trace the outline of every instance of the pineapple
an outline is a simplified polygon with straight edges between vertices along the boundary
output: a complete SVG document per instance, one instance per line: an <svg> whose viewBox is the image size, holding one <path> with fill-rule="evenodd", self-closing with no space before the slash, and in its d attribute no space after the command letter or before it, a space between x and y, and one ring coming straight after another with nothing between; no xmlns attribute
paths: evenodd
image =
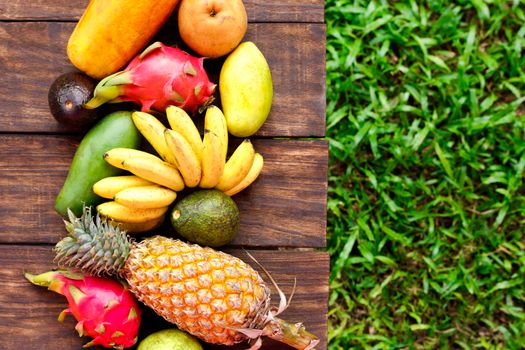
<svg viewBox="0 0 525 350"><path fill-rule="evenodd" d="M281 301L278 309L270 305L270 290L256 270L241 260L225 253L161 236L154 236L138 243L131 240L125 233L101 220L98 215L93 219L90 208L85 208L82 216L78 218L71 212L66 227L70 235L58 242L55 248L57 263L76 268L97 275L102 274L119 275L127 280L130 289L138 299L168 321L175 324L181 329L209 343L231 345L244 341L252 341L252 349L257 349L261 344L261 336L267 336L299 349L313 349L319 341L317 337L306 331L302 324L291 324L276 317L286 308L286 300L280 289Z"/></svg>

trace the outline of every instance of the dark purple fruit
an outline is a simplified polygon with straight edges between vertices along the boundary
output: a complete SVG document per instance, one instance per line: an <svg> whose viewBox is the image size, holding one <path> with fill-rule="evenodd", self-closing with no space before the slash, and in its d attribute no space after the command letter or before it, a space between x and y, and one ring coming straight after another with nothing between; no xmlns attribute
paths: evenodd
<svg viewBox="0 0 525 350"><path fill-rule="evenodd" d="M74 129L82 129L88 127L98 120L97 110L83 108L83 104L90 100L93 96L93 92L96 85L96 81L86 75L79 73L65 73L57 78L50 87L48 95L48 102L51 113L58 122Z"/></svg>

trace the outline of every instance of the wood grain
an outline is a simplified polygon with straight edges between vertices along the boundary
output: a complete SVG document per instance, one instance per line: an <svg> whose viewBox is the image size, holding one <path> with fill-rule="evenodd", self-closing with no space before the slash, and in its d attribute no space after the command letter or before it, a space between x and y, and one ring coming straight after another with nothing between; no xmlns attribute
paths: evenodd
<svg viewBox="0 0 525 350"><path fill-rule="evenodd" d="M274 98L270 115L256 136L311 137L324 137L325 129L325 28L323 24L257 23L250 25L246 40L254 41L266 57L271 68L274 87ZM63 73L76 70L70 65L65 52L66 44L75 23L43 22L0 22L0 75L2 79L0 86L0 119L0 132L40 132L67 133L71 131L58 124L49 113L47 100L48 88L56 77ZM217 82L221 65L220 59L205 63L213 82ZM158 37L169 38L172 31L164 30ZM172 38L171 45L177 41ZM174 23L168 23L168 27Z"/></svg>
<svg viewBox="0 0 525 350"><path fill-rule="evenodd" d="M268 1L252 0L244 0L245 7L247 12L249 21L254 22L323 22L324 18L324 2L319 0L272 0ZM0 20L46 20L75 21L79 19L85 8L88 2L87 0L57 0L53 1L45 0L35 0L29 1L15 0L11 1L3 0L0 3Z"/></svg>
<svg viewBox="0 0 525 350"><path fill-rule="evenodd" d="M255 149L265 157L265 165L262 173L255 183L244 191L233 197L239 207L241 214L241 225L239 233L231 244L235 245L268 247L273 246L311 247L325 247L327 164L327 143L323 141L302 141L261 139L253 141ZM0 243L54 243L64 235L64 229L60 216L53 211L54 201L66 176L79 139L70 137L53 135L0 135L0 218ZM174 233L168 221L161 231Z"/></svg>
<svg viewBox="0 0 525 350"><path fill-rule="evenodd" d="M79 338L74 329L75 320L69 315L63 324L56 320L58 313L68 305L63 297L43 288L32 285L23 278L23 272L40 273L55 267L52 262L53 255L51 246L29 246L5 245L0 247L2 262L0 269L0 279L3 285L0 295L0 342L2 350L37 349L80 349L82 344L87 342L89 338ZM253 256L268 270L286 294L290 295L293 288L293 280L297 276L297 287L289 309L281 317L292 322L304 322L307 329L321 338L321 343L317 350L326 350L327 323L326 325L328 286L329 258L326 252L249 251ZM151 312L146 310L143 315L142 332L140 339L153 331L173 327ZM262 349L290 349L277 343L265 340ZM229 252L249 262L244 251L234 250ZM205 349L234 349L230 347L217 347L205 346ZM273 303L278 304L278 296L273 289ZM246 349L245 345L235 348Z"/></svg>

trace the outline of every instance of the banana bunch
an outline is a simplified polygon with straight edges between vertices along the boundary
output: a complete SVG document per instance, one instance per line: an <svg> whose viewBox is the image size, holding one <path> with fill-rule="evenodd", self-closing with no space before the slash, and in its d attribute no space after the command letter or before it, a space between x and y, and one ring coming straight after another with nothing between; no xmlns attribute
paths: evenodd
<svg viewBox="0 0 525 350"><path fill-rule="evenodd" d="M110 219L111 224L120 226L121 229L135 233L149 231L161 225L169 206L176 198L176 192L173 190L135 175L127 175L108 177L103 179L94 184L93 190L98 196L112 200L97 206L97 210L102 217ZM135 150L125 149L114 149L105 154L105 158L110 157L112 162L117 158L124 158L123 152L127 152L133 155L133 151L140 152ZM138 158L135 154L134 160Z"/></svg>
<svg viewBox="0 0 525 350"><path fill-rule="evenodd" d="M181 108L172 105L166 109L167 118L170 128L166 128L158 119L148 113L140 112L134 112L132 117L136 127L157 152L165 163L171 165L179 171L178 184L181 177L184 187L216 188L231 196L241 191L251 184L259 175L263 166L263 156L256 152L249 139L242 142L226 162L228 146L228 131L225 117L220 109L215 106L208 107L205 114L203 139L189 115ZM155 178L145 178L151 181L158 183ZM178 191L180 190L161 183L160 184ZM144 177L144 176L130 170L134 174Z"/></svg>
<svg viewBox="0 0 525 350"><path fill-rule="evenodd" d="M128 171L134 175L112 177L101 180L92 188L99 196L113 200L97 206L97 210L101 215L111 219L129 232L144 232L161 224L169 205L176 199L176 193L187 187L215 188L232 197L250 185L261 173L264 161L262 155L256 152L250 140L243 140L227 161L228 139L228 131L225 117L220 109L215 106L208 107L205 114L203 139L189 115L182 109L171 105L165 110L170 128L166 128L157 118L150 114L142 112L134 112L132 118L136 127L157 152L159 157L140 150L121 148L112 149L104 154L105 161L114 166Z"/></svg>

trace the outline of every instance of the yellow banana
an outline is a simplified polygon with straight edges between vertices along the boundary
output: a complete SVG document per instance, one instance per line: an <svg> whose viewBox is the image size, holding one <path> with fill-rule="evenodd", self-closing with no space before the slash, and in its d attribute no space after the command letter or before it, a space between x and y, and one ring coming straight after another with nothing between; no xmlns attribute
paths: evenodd
<svg viewBox="0 0 525 350"><path fill-rule="evenodd" d="M242 179L245 178L252 166L255 152L252 144L247 138L239 145L225 165L223 174L215 188L224 192L232 188L241 182Z"/></svg>
<svg viewBox="0 0 525 350"><path fill-rule="evenodd" d="M169 207L155 208L144 209L130 208L128 207L113 201L109 201L101 204L97 206L97 212L101 215L120 222L133 223L139 223L144 222L158 218L164 215Z"/></svg>
<svg viewBox="0 0 525 350"><path fill-rule="evenodd" d="M109 219L108 221L110 224L116 227L118 226L122 231L129 233L139 233L143 232L150 231L160 226L164 222L165 215L163 215L158 218L138 223L121 222Z"/></svg>
<svg viewBox="0 0 525 350"><path fill-rule="evenodd" d="M164 135L167 144L177 162L179 171L182 175L184 182L187 187L194 187L199 184L201 177L201 165L199 159L188 141L181 134L174 130L166 129Z"/></svg>
<svg viewBox="0 0 525 350"><path fill-rule="evenodd" d="M225 158L224 158L220 139L215 133L205 130L203 142L202 171L202 177L199 186L202 188L212 188L217 185L223 173L225 162Z"/></svg>
<svg viewBox="0 0 525 350"><path fill-rule="evenodd" d="M154 185L150 185L148 186L144 186L128 188L116 193L114 200L116 202L131 208L159 208L169 206L176 198L176 192L160 186Z"/></svg>
<svg viewBox="0 0 525 350"><path fill-rule="evenodd" d="M232 188L224 192L227 196L232 196L238 193L243 190L255 181L261 172L263 167L264 161L263 157L260 153L255 153L253 163L248 173L245 178L241 180L242 181Z"/></svg>
<svg viewBox="0 0 525 350"><path fill-rule="evenodd" d="M138 158L140 157L159 161L163 161L160 158L152 154L142 151L134 149L128 148L114 148L103 154L104 160L113 166L117 167L122 169L122 163L126 160L133 158Z"/></svg>
<svg viewBox="0 0 525 350"><path fill-rule="evenodd" d="M190 144L193 150L197 156L200 162L202 159L202 153L203 143L200 135L198 130L190 116L182 109L178 107L174 106L169 106L166 110L167 119L172 130L179 132Z"/></svg>
<svg viewBox="0 0 525 350"><path fill-rule="evenodd" d="M144 179L171 189L175 191L181 191L184 187L184 182L179 172L175 167L175 166L161 160L160 158L154 159L142 157L136 157L134 158L129 158L122 162L120 167Z"/></svg>
<svg viewBox="0 0 525 350"><path fill-rule="evenodd" d="M221 141L224 160L226 158L228 147L228 132L226 120L224 115L220 109L216 106L212 105L206 109L204 129L210 131L214 133L218 136Z"/></svg>
<svg viewBox="0 0 525 350"><path fill-rule="evenodd" d="M135 187L142 186L153 185L153 183L134 175L126 175L122 176L117 176L107 177L100 180L93 185L93 192L99 196L104 198L113 199L115 194L125 189Z"/></svg>
<svg viewBox="0 0 525 350"><path fill-rule="evenodd" d="M140 132L153 147L155 149L162 159L171 164L176 164L172 154L169 150L164 139L164 131L165 127L157 118L150 114L142 112L135 112L132 114L132 118L135 125Z"/></svg>

